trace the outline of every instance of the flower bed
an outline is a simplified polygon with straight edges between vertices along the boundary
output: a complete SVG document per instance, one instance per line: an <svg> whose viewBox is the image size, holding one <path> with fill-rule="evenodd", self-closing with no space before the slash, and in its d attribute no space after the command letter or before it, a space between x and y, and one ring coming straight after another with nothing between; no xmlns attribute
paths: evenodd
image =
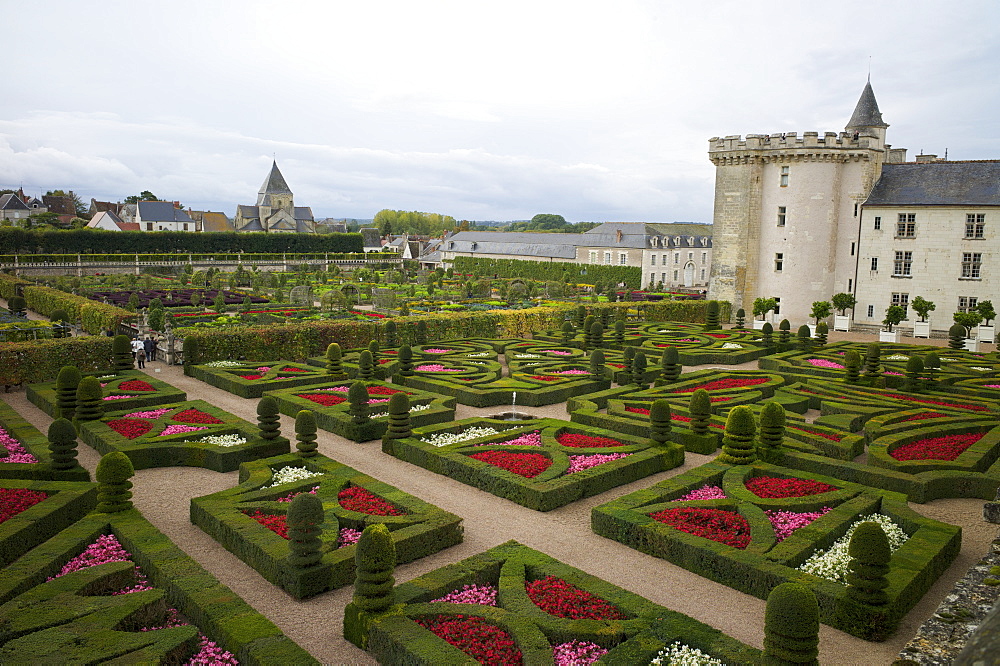
<svg viewBox="0 0 1000 666"><path fill-rule="evenodd" d="M218 471L233 471L244 461L289 452L289 440L280 437L272 440L262 440L257 426L216 408L204 401L189 401L179 404L165 405L152 410L115 412L97 421L85 421L80 424L80 436L83 441L103 454L112 451L121 451L129 457L135 469L181 465L204 467ZM225 436L236 435L236 438L214 439L214 436ZM240 444L235 442L239 439L245 440Z"/></svg>
<svg viewBox="0 0 1000 666"><path fill-rule="evenodd" d="M272 583L299 599L354 583L354 543L366 524L385 523L392 533L400 563L412 561L462 541L461 518L323 456L304 459L293 453L284 456L251 462L241 466L239 486L191 500L191 520ZM325 518L321 538L326 545L320 565L305 571L293 568L285 562L289 552L288 541L270 528L282 526L291 498L302 492L314 492L323 501ZM280 472L289 469L302 471L295 475L282 474L283 482L274 484ZM259 512L268 524L258 523L253 516Z"/></svg>
<svg viewBox="0 0 1000 666"><path fill-rule="evenodd" d="M897 460L903 461L916 460L937 460L952 461L983 437L984 433L965 433L963 434L949 435L922 439L897 447L890 452L891 456Z"/></svg>
<svg viewBox="0 0 1000 666"><path fill-rule="evenodd" d="M748 466L732 466L713 462L593 509L592 526L595 532L645 552L668 560L691 571L762 599L780 582L793 581L808 585L818 597L822 622L869 640L881 640L891 635L906 612L913 607L958 554L961 529L922 517L908 508L904 495L761 463ZM878 609L848 599L844 585L818 577L805 577L795 569L815 551L829 548L858 518L877 511L905 526L911 539L893 555L888 576L888 605ZM798 479L794 492L834 488L820 494L765 498L751 492L753 478ZM656 519L665 514L681 525L668 527ZM723 512L746 520L748 531L734 518L719 519ZM767 487L784 493L786 489L768 482Z"/></svg>
<svg viewBox="0 0 1000 666"><path fill-rule="evenodd" d="M370 616L351 603L345 608L344 635L349 640L368 649L379 663L455 663L471 657L483 663L554 664L564 666L588 664L602 658L602 663L645 664L655 657L665 635L675 637L729 663L757 663L761 652L685 615L667 609L511 540L481 554L436 570L395 588L396 607L384 615Z"/></svg>
<svg viewBox="0 0 1000 666"><path fill-rule="evenodd" d="M105 411L116 411L128 409L134 409L184 401L187 397L186 393L165 382L138 371L127 371L109 375L100 375ZM31 384L26 387L26 393L29 401L54 419L57 415L56 381L36 384Z"/></svg>
<svg viewBox="0 0 1000 666"><path fill-rule="evenodd" d="M6 403L0 401L0 461L0 479L32 479L45 480L90 481L89 471L79 466L63 471L58 471L51 468L51 457L47 438Z"/></svg>
<svg viewBox="0 0 1000 666"><path fill-rule="evenodd" d="M383 451L406 461L537 510L547 511L571 502L679 465L684 460L680 445L653 446L647 438L619 435L592 429L583 430L568 422L546 419L512 422L473 418L447 425L417 428L409 439L383 440ZM606 451L612 441L616 443L613 454ZM563 445L561 439L572 443ZM533 450L523 451L529 445Z"/></svg>
<svg viewBox="0 0 1000 666"><path fill-rule="evenodd" d="M52 536L65 526L82 517L96 506L96 485L86 482L40 481L13 479L4 479L0 488L0 563L9 563Z"/></svg>
<svg viewBox="0 0 1000 666"><path fill-rule="evenodd" d="M185 373L211 385L244 398L260 398L265 391L327 382L330 378L327 371L307 364L290 363L282 361L269 361L267 362L241 362L235 367L214 367L208 364L185 366Z"/></svg>
<svg viewBox="0 0 1000 666"><path fill-rule="evenodd" d="M396 386L376 381L365 381L369 396L369 420L363 423L355 423L349 411L350 405L346 398L350 387L342 382L312 385L306 389L283 389L265 393L277 399L280 412L293 417L302 409L314 411L318 427L357 442L363 442L381 438L388 428L387 408L385 404L393 393L404 391L409 395L411 410L410 418L412 426L422 426L454 420L455 398L409 387Z"/></svg>

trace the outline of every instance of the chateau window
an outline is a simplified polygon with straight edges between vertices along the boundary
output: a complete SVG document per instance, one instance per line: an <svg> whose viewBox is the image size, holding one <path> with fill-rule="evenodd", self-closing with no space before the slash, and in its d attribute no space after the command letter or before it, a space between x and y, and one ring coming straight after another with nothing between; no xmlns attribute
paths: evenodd
<svg viewBox="0 0 1000 666"><path fill-rule="evenodd" d="M877 272L878 270L878 258L876 257L872 257L871 260L871 266L870 270L873 272Z"/></svg>
<svg viewBox="0 0 1000 666"><path fill-rule="evenodd" d="M971 253L965 252L963 255L961 269L961 278L979 279L981 276L981 269L982 253Z"/></svg>
<svg viewBox="0 0 1000 666"><path fill-rule="evenodd" d="M896 236L902 238L911 238L915 237L915 213L900 213L898 216Z"/></svg>
<svg viewBox="0 0 1000 666"><path fill-rule="evenodd" d="M908 293L892 293L891 298L891 304L895 306L899 306L903 308L905 313L908 308ZM908 318L908 314L904 314L904 319Z"/></svg>
<svg viewBox="0 0 1000 666"><path fill-rule="evenodd" d="M604 262L605 264L609 264L613 263L611 258L612 254L610 251L605 251L604 254Z"/></svg>
<svg viewBox="0 0 1000 666"><path fill-rule="evenodd" d="M668 264L669 254L665 253L661 256L661 263L664 267Z"/></svg>
<svg viewBox="0 0 1000 666"><path fill-rule="evenodd" d="M597 262L598 252L596 251L589 251L588 254L588 262L591 264L596 264Z"/></svg>
<svg viewBox="0 0 1000 666"><path fill-rule="evenodd" d="M855 255L855 242L852 242L851 245L850 255L853 256Z"/></svg>
<svg viewBox="0 0 1000 666"><path fill-rule="evenodd" d="M893 276L911 276L912 253L911 251L896 251L895 254Z"/></svg>
<svg viewBox="0 0 1000 666"><path fill-rule="evenodd" d="M776 315L780 313L780 305L781 301L780 297L776 297L774 298L775 302L775 307L773 310L773 314Z"/></svg>
<svg viewBox="0 0 1000 666"><path fill-rule="evenodd" d="M701 269L700 274L701 280L704 281L706 272L705 269Z"/></svg>
<svg viewBox="0 0 1000 666"><path fill-rule="evenodd" d="M777 272L781 272L783 269L783 253L775 253L775 260L774 258L775 270Z"/></svg>
<svg viewBox="0 0 1000 666"><path fill-rule="evenodd" d="M656 272L652 272L651 271L650 276L649 284L652 285L655 283L656 276Z"/></svg>
<svg viewBox="0 0 1000 666"><path fill-rule="evenodd" d="M985 222L985 214L967 214L965 230L965 239L980 239L984 238Z"/></svg>
<svg viewBox="0 0 1000 666"><path fill-rule="evenodd" d="M679 264L679 260L680 254L679 252L675 252L674 255L674 264Z"/></svg>
<svg viewBox="0 0 1000 666"><path fill-rule="evenodd" d="M777 226L782 227L786 226L786 206L778 206L777 222Z"/></svg>
<svg viewBox="0 0 1000 666"><path fill-rule="evenodd" d="M961 312L968 312L975 309L978 304L978 297L959 296L958 310Z"/></svg>
<svg viewBox="0 0 1000 666"><path fill-rule="evenodd" d="M876 230L880 230L881 228L881 217L879 216L875 216L874 219L874 229Z"/></svg>
<svg viewBox="0 0 1000 666"><path fill-rule="evenodd" d="M867 317L871 319L874 315L874 305L868 305L867 310Z"/></svg>
<svg viewBox="0 0 1000 666"><path fill-rule="evenodd" d="M651 254L650 257L651 261L651 265L655 266L656 264L656 256L655 254Z"/></svg>
<svg viewBox="0 0 1000 666"><path fill-rule="evenodd" d="M619 265L626 265L627 263L627 253L622 252L624 253L619 253Z"/></svg>
<svg viewBox="0 0 1000 666"><path fill-rule="evenodd" d="M678 274L679 274L678 270L674 270L673 273L673 280L676 281L678 280Z"/></svg>
<svg viewBox="0 0 1000 666"><path fill-rule="evenodd" d="M789 182L789 178L790 166L782 166L780 173L780 187L787 187Z"/></svg>
<svg viewBox="0 0 1000 666"><path fill-rule="evenodd" d="M702 265L706 265L707 263L707 252L702 252L701 257L701 261Z"/></svg>
<svg viewBox="0 0 1000 666"><path fill-rule="evenodd" d="M848 293L852 292L853 281L854 280L850 279L848 281L847 291Z"/></svg>
<svg viewBox="0 0 1000 666"><path fill-rule="evenodd" d="M694 254L693 252L688 252L688 260L693 260Z"/></svg>
<svg viewBox="0 0 1000 666"><path fill-rule="evenodd" d="M657 237L653 236L655 237L650 237L650 246L652 247L656 247L657 245Z"/></svg>
<svg viewBox="0 0 1000 666"><path fill-rule="evenodd" d="M662 273L661 274L661 282L666 283L667 283L667 274L668 273L664 272Z"/></svg>

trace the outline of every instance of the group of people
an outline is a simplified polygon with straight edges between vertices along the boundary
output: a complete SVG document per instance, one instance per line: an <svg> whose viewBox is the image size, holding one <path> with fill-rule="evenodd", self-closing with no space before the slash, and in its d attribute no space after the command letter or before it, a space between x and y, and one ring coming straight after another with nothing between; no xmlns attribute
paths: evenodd
<svg viewBox="0 0 1000 666"><path fill-rule="evenodd" d="M145 361L156 361L157 343L153 337L148 336L143 340L137 336L131 341L132 349L132 354L137 363L137 367L141 369L145 367Z"/></svg>

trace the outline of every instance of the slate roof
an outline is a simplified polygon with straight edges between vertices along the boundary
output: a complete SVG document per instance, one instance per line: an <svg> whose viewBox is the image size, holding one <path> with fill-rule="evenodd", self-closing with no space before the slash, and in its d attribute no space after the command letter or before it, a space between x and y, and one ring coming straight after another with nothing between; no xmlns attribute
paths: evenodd
<svg viewBox="0 0 1000 666"><path fill-rule="evenodd" d="M173 202L159 201L140 201L138 204L139 216L143 222L193 222L186 212L180 209L174 207Z"/></svg>
<svg viewBox="0 0 1000 666"><path fill-rule="evenodd" d="M864 206L896 206L919 205L944 206L969 206L973 205L1000 206L1000 160L994 161L948 161L924 163L883 164L881 176L865 202Z"/></svg>
<svg viewBox="0 0 1000 666"><path fill-rule="evenodd" d="M71 197L67 196L47 195L43 195L42 199L49 212L53 212L59 214L75 215L76 212L75 203Z"/></svg>
<svg viewBox="0 0 1000 666"><path fill-rule="evenodd" d="M11 193L0 195L0 210L29 210L28 206L15 194Z"/></svg>
<svg viewBox="0 0 1000 666"><path fill-rule="evenodd" d="M857 128L872 127L889 127L883 120L869 80L865 87L849 122L845 128L849 130Z"/></svg>
<svg viewBox="0 0 1000 666"><path fill-rule="evenodd" d="M313 214L310 207L294 207L294 219L299 220L313 221Z"/></svg>
<svg viewBox="0 0 1000 666"><path fill-rule="evenodd" d="M262 197L267 194L271 193L292 194L292 193L276 164L275 160L267 177L261 187L259 194Z"/></svg>
<svg viewBox="0 0 1000 666"><path fill-rule="evenodd" d="M576 255L576 249L582 239L581 234L563 233L499 232L486 232L462 231L448 238L442 246L442 250L453 252L510 255L523 255L543 257L574 259Z"/></svg>
<svg viewBox="0 0 1000 666"><path fill-rule="evenodd" d="M125 223L111 210L97 212L92 219L88 222L87 227L95 229L100 228L101 223L108 220L120 230L139 231L139 223Z"/></svg>
<svg viewBox="0 0 1000 666"><path fill-rule="evenodd" d="M693 223L604 223L582 234L583 238L579 245L585 247L633 248L656 247L711 247L712 225ZM666 245L653 246L648 242L649 237L667 238ZM709 237L706 245L701 244L702 237ZM621 231L621 239L617 236ZM695 239L692 244L691 237Z"/></svg>

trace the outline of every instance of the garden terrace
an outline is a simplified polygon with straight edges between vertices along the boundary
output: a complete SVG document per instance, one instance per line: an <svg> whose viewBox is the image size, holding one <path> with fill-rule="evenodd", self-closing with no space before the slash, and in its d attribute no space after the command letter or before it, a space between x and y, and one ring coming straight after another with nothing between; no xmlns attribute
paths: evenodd
<svg viewBox="0 0 1000 666"><path fill-rule="evenodd" d="M484 663L507 663L508 653L511 661L528 665L554 663L591 663L593 657L601 654L601 663L648 663L675 640L727 663L754 663L762 657L759 651L683 614L674 612L512 540L489 550L424 575L393 589L397 606L385 614L370 616L353 603L345 610L344 633L356 644L366 648L381 663L464 663L473 657ZM563 654L577 654L582 661L573 661ZM447 639L442 636L449 627L453 632Z"/></svg>
<svg viewBox="0 0 1000 666"><path fill-rule="evenodd" d="M191 521L252 567L263 577L298 600L354 583L356 540L366 525L381 523L389 528L400 564L411 561L462 542L461 518L324 456L302 458L297 453L254 461L240 466L239 486L191 500ZM287 563L290 552L289 541L280 535L291 500L296 495L310 492L322 500L324 516L321 535L323 554L320 564L303 570ZM303 470L310 475L281 472L289 470Z"/></svg>
<svg viewBox="0 0 1000 666"><path fill-rule="evenodd" d="M130 371L103 373L97 375L101 383L102 393L102 408L107 412L135 409L185 401L187 397L186 393L159 379L140 371ZM54 418L58 416L56 381L27 385L26 392L28 400L47 414Z"/></svg>
<svg viewBox="0 0 1000 666"><path fill-rule="evenodd" d="M222 472L235 470L242 462L289 452L289 440L282 438L267 440L261 438L257 426L200 400L194 400L136 411L128 410L108 413L100 420L79 422L80 439L103 454L113 451L121 451L129 458L135 469L180 465L203 467Z"/></svg>
<svg viewBox="0 0 1000 666"><path fill-rule="evenodd" d="M383 452L532 509L548 511L569 503L683 464L683 452L680 446L670 443L659 446L647 439L593 428L582 428L571 423L552 419L535 419L512 422L495 419L472 418L441 426L415 428L412 436L404 439L383 439Z"/></svg>

